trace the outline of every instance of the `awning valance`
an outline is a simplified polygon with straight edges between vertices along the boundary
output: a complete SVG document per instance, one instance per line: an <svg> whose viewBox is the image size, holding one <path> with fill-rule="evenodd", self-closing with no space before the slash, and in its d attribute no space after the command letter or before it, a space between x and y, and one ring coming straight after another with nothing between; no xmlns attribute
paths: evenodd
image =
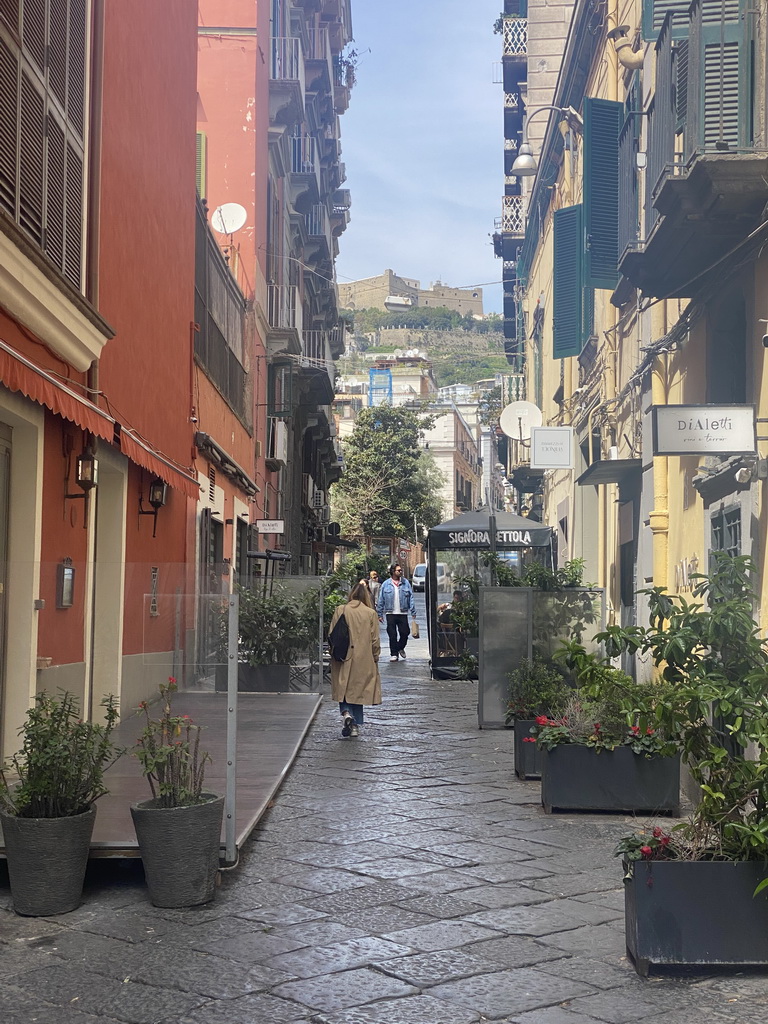
<svg viewBox="0 0 768 1024"><path fill-rule="evenodd" d="M128 458L162 480L175 489L180 490L188 496L197 500L200 495L200 486L197 480L169 462L165 457L153 451L139 438L123 427L120 432L120 449Z"/></svg>
<svg viewBox="0 0 768 1024"><path fill-rule="evenodd" d="M430 529L428 535L429 548L439 550L462 549L467 548L490 549L489 521L491 513L496 516L496 550L511 550L530 547L548 547L552 541L552 529L528 518L501 511L490 513L486 507L473 512L466 513Z"/></svg>

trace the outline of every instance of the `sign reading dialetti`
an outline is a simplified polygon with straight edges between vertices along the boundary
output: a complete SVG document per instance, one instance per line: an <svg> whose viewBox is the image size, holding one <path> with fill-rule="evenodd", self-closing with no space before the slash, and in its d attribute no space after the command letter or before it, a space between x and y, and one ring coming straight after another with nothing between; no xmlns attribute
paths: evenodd
<svg viewBox="0 0 768 1024"><path fill-rule="evenodd" d="M262 519L256 521L257 530L259 534L282 534L285 532L284 525L284 520L268 520Z"/></svg>
<svg viewBox="0 0 768 1024"><path fill-rule="evenodd" d="M747 454L756 451L755 412L753 405L735 405L721 406L709 405L693 406L672 405L653 407L652 412L653 434L653 454L663 456L670 455Z"/></svg>

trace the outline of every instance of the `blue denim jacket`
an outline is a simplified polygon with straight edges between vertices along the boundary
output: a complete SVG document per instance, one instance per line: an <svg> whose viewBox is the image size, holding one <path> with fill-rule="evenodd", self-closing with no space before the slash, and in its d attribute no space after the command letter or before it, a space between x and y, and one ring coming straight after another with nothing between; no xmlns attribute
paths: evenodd
<svg viewBox="0 0 768 1024"><path fill-rule="evenodd" d="M381 585L376 606L376 610L379 616L394 612L394 583L389 577ZM401 614L409 614L415 618L416 612L413 591L408 580L403 578L400 584L400 604Z"/></svg>

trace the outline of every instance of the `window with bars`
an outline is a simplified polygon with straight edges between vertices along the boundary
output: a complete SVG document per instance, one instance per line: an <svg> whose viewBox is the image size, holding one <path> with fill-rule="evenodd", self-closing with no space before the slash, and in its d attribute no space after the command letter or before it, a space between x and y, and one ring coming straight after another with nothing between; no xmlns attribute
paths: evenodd
<svg viewBox="0 0 768 1024"><path fill-rule="evenodd" d="M741 555L742 524L741 508L738 504L720 509L711 515L711 551L723 551L734 557Z"/></svg>
<svg viewBox="0 0 768 1024"><path fill-rule="evenodd" d="M0 207L38 245L58 271L79 290L82 286L84 209L84 129L86 77L87 0L27 0L24 4L0 2Z"/></svg>

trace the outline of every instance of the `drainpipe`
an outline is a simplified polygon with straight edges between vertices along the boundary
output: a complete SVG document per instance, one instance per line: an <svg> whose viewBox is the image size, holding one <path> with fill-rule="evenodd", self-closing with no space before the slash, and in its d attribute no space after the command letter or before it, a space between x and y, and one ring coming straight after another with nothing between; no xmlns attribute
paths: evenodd
<svg viewBox="0 0 768 1024"><path fill-rule="evenodd" d="M668 587L669 519L669 470L667 457L655 456L653 462L654 507L649 516L653 540L653 587ZM668 373L667 354L656 358L652 371L652 405L657 406L667 405L667 377ZM652 338L662 338L666 333L666 302L659 302L652 308Z"/></svg>

